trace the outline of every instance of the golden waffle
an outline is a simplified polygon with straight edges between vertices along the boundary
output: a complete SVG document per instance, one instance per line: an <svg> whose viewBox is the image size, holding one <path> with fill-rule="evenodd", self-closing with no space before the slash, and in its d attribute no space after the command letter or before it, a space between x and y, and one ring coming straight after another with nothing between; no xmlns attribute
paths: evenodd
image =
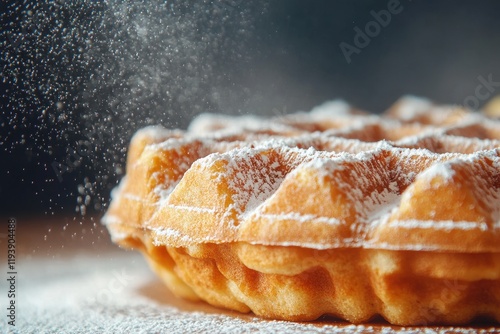
<svg viewBox="0 0 500 334"><path fill-rule="evenodd" d="M269 318L302 321L328 315L355 323L366 322L378 316L398 325L439 324L463 324L479 318L500 322L500 121L463 109L436 106L425 100L404 97L381 117L355 111L343 102L334 102L307 113L299 113L270 119L205 115L194 120L188 131L168 130L158 127L140 130L131 141L126 175L112 195L110 208L103 219L116 243L141 250L154 269L175 294L186 298L205 300L211 304Z"/></svg>

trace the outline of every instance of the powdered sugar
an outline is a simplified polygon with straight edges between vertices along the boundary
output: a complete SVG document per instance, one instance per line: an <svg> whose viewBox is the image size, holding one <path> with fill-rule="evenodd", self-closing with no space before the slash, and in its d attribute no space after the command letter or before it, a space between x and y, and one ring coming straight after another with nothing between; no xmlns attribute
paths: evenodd
<svg viewBox="0 0 500 334"><path fill-rule="evenodd" d="M320 105L313 108L310 113L313 118L317 117L320 118L324 118L326 117L331 118L337 116L350 116L352 108L348 103L343 100L334 100L328 101Z"/></svg>
<svg viewBox="0 0 500 334"><path fill-rule="evenodd" d="M483 119L448 109L438 116L428 112L433 106L427 101L413 101L402 105L393 114L397 119L386 120L383 116L351 114L351 108L340 102L333 102L312 112L280 117L269 124L264 119L252 116L242 117L203 116L184 134L160 140L162 129L147 129L144 134L160 141L146 146L142 157L137 159L137 183L146 187L125 187L132 179L126 178L115 194L114 201L137 205L138 217L126 217L117 210L105 216L114 240L128 237L122 231L130 227L140 227L156 246L187 247L192 250L204 243L248 242L255 245L293 246L324 250L345 247L396 250L463 251L463 247L433 241L436 234L440 236L469 234L496 238L500 229L498 169L500 165L499 151L500 141L493 127ZM305 324L267 321L249 316L204 312L184 312L164 304L156 304L139 293L118 303L117 311L108 300L96 306L113 310L112 315L105 319L113 331L123 325L130 331L162 331L172 325L185 332L206 330L236 332L258 331L271 333L287 331L334 332L377 332L381 327L315 323ZM427 202L418 200L432 187L440 187L444 184L472 189L464 195L471 209L483 215L478 221L454 221L448 216L440 220L428 220L440 215L404 216L405 210ZM464 252L486 252L480 242ZM393 240L397 233L414 237ZM382 326L381 332L391 332L395 328ZM306 195L294 200L295 193ZM142 210L152 205L152 210Z"/></svg>
<svg viewBox="0 0 500 334"><path fill-rule="evenodd" d="M328 186L345 196L346 200L354 209L350 229L356 237L349 246L356 247L365 242L369 232L388 222L390 216L395 214L401 204L412 200L413 190L408 187L418 178L420 185L439 186L434 180L453 182L456 167L471 168L486 158L498 171L500 141L497 137L498 122L489 120L477 114L470 114L446 107L440 116L428 111L436 109L428 100L407 97L400 102L397 110L391 110L393 118L374 115L354 114L349 106L341 101L331 101L308 113L299 113L275 118L271 121L256 116L230 117L218 115L203 115L194 121L187 132L173 134L162 128L149 128L141 132L145 136L151 136L154 140L167 139L146 146L143 154L160 159L164 165L150 176L156 185L152 191L156 202L124 189L123 184L130 181L125 178L113 195L142 205L184 212L217 215L218 225L213 230L230 229L233 236L241 223L259 215L269 221L289 220L300 224L307 220L335 225L347 223L339 218L305 214L299 210L272 214L264 213L267 203L272 201L285 179L293 179L302 170L312 170L319 180L328 180ZM226 207L198 207L188 201L172 204L170 198L186 174L203 174L213 180L213 187L224 186L208 196L227 196ZM415 220L410 224L406 221L390 223L406 229L460 230L470 228L486 231L484 223L464 222L451 224L447 221L429 222ZM186 233L162 226L160 220L151 225L147 220L136 223L153 230L158 236L174 237L177 231L187 244L191 241ZM488 203L498 203L500 188L486 189L483 181L477 181L479 190ZM500 220L500 205L491 204L488 208L495 223ZM235 240L206 235L206 242L230 242ZM478 134L492 138L466 138ZM393 138L392 142L379 138ZM414 121L420 117L424 122Z"/></svg>
<svg viewBox="0 0 500 334"><path fill-rule="evenodd" d="M320 216L309 214L292 213L280 214L267 214L257 213L259 216L272 222L274 221L277 222L277 221L290 220L295 221L299 223L325 223L331 225L338 225L342 223L338 219L329 217Z"/></svg>
<svg viewBox="0 0 500 334"><path fill-rule="evenodd" d="M152 126L147 126L143 128L136 132L132 138L132 141L140 137L145 137L153 139L154 143L166 139L174 134L181 136L183 132L179 130L169 130L160 125L150 125Z"/></svg>
<svg viewBox="0 0 500 334"><path fill-rule="evenodd" d="M445 163L437 163L428 168L423 172L420 174L419 178L424 179L430 180L439 177L445 180L446 181L450 181L453 177L455 175L455 171L453 170L452 165L449 161Z"/></svg>
<svg viewBox="0 0 500 334"><path fill-rule="evenodd" d="M432 108L433 105L430 100L410 95L407 95L399 100L398 110L397 114L399 118L405 121L411 120L415 118L415 117Z"/></svg>
<svg viewBox="0 0 500 334"><path fill-rule="evenodd" d="M387 226L413 230L416 229L430 229L447 231L458 230L472 230L477 229L483 231L488 231L488 225L483 222L457 221L433 221L411 220L405 220L401 221L399 220L397 221L392 221L387 223Z"/></svg>
<svg viewBox="0 0 500 334"><path fill-rule="evenodd" d="M152 227L148 226L154 233L154 237L153 241L154 245L159 246L163 245L163 242L159 240L159 236L163 240L170 240L174 239L182 243L186 243L190 244L196 242L209 242L212 240L206 240L209 238L201 239L197 240L174 229L166 227ZM188 208L191 209L193 208Z"/></svg>

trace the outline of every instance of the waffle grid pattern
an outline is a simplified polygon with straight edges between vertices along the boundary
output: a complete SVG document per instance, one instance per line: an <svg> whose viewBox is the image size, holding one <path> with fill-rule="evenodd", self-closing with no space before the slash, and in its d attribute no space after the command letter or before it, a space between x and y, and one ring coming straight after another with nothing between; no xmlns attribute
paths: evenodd
<svg viewBox="0 0 500 334"><path fill-rule="evenodd" d="M340 103L306 113L299 113L267 120L254 117L233 117L204 115L195 120L187 131L146 128L135 135L130 146L126 176L114 192L111 206L103 219L116 243L142 250L153 267L175 293L191 299L201 298L215 305L272 318L295 320L313 320L325 314L356 322L366 322L378 314L394 324L466 323L479 316L500 321L500 121L480 114L406 98L398 102L382 116L365 114Z"/></svg>

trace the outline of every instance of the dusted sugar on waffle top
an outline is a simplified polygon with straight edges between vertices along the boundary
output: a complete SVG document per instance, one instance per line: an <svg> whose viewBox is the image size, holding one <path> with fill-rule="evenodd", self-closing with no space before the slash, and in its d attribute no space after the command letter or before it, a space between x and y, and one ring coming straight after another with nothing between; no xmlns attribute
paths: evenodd
<svg viewBox="0 0 500 334"><path fill-rule="evenodd" d="M500 322L500 122L477 112L435 105L426 100L408 97L400 100L383 115L372 115L357 111L341 101L330 102L311 111L267 119L249 116L200 115L186 131L150 127L139 131L132 140L128 156L126 175L112 195L111 205L103 220L116 244L141 250L154 269L175 294L188 298L204 300L214 305L271 318L304 321L327 315L357 323L380 316L393 324L464 324L478 317Z"/></svg>

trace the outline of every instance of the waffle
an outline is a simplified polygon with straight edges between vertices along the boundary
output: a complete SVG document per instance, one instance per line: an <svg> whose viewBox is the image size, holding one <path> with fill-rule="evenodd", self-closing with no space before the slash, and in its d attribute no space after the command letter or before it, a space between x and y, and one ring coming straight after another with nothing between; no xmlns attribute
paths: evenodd
<svg viewBox="0 0 500 334"><path fill-rule="evenodd" d="M128 156L126 175L112 194L111 204L103 220L117 244L142 251L153 269L176 295L193 300L204 300L213 305L273 319L307 321L329 316L355 323L367 322L381 317L395 325L466 324L479 318L500 322L500 122L483 114L462 109L435 105L426 100L406 96L382 115L363 113L340 101L331 102L311 111L266 119L250 116L200 115L185 131L151 127L140 130L132 139Z"/></svg>

